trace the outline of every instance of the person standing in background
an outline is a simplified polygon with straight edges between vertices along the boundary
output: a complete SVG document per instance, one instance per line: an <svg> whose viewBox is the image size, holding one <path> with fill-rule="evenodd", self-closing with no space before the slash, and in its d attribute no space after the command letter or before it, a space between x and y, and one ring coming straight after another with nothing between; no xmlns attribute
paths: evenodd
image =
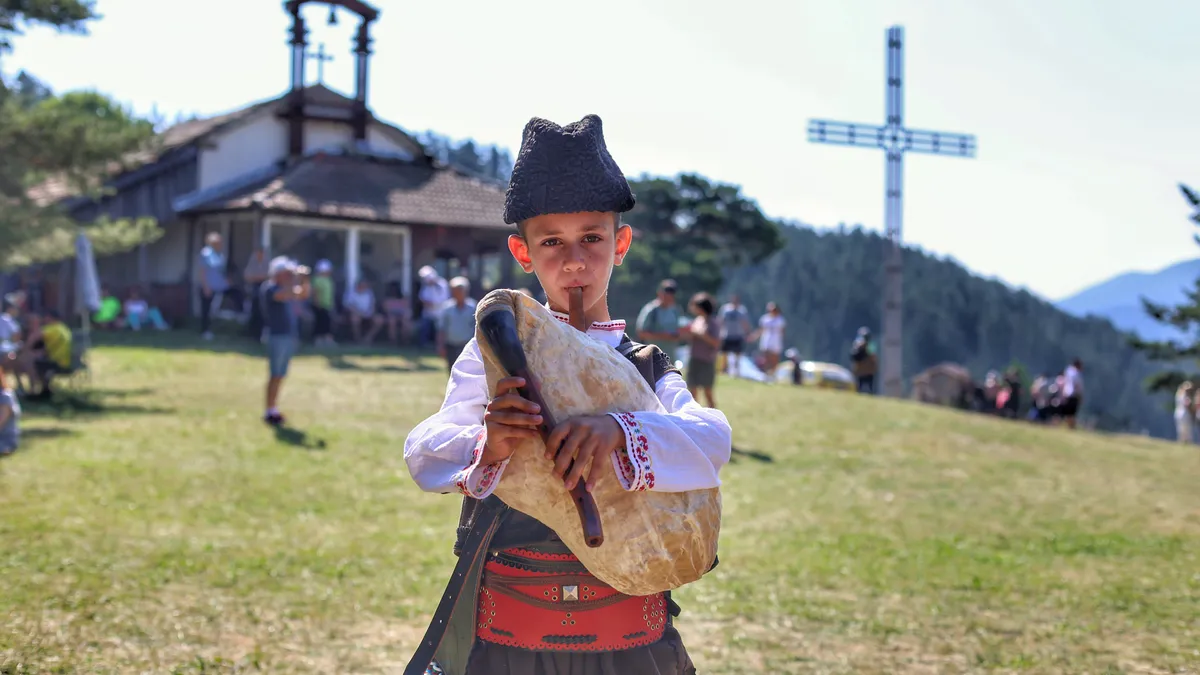
<svg viewBox="0 0 1200 675"><path fill-rule="evenodd" d="M786 321L776 303L770 301L767 305L767 312L759 319L759 327L750 337L751 342L757 338L759 342L759 349L763 356L763 364L762 371L772 380L784 349L784 334L786 326Z"/></svg>
<svg viewBox="0 0 1200 675"><path fill-rule="evenodd" d="M325 258L317 262L314 276L311 282L311 305L313 309L313 343L318 346L333 346L335 342L332 332L332 319L334 312L334 284L332 278L332 263Z"/></svg>
<svg viewBox="0 0 1200 675"><path fill-rule="evenodd" d="M674 364L674 357L669 347L677 347L680 339L680 312L676 304L677 283L672 279L665 279L660 284L656 299L649 302L640 311L635 325L638 340L647 344L656 344Z"/></svg>
<svg viewBox="0 0 1200 675"><path fill-rule="evenodd" d="M877 359L871 341L871 334L868 328L863 325L859 330L851 349L851 358L853 371L856 378L858 393L874 394L874 382L877 369Z"/></svg>
<svg viewBox="0 0 1200 675"><path fill-rule="evenodd" d="M426 265L419 270L419 277L421 281L421 288L418 295L422 310L420 318L418 337L418 345L423 347L431 341L435 341L438 324L438 313L451 297L449 286L431 266Z"/></svg>
<svg viewBox="0 0 1200 675"><path fill-rule="evenodd" d="M296 303L307 299L311 293L307 269L298 267L292 260L282 256L271 260L268 270L271 279L262 289L265 322L268 330L267 342L269 365L269 377L266 388L266 408L263 419L268 425L279 426L285 422L285 418L277 406L278 396L284 379L288 372L290 361L299 347L299 320Z"/></svg>
<svg viewBox="0 0 1200 675"><path fill-rule="evenodd" d="M1076 429L1078 411L1084 391L1084 385L1082 373L1082 363L1080 359L1075 359L1063 372L1063 383L1061 391L1062 401L1059 412L1069 429Z"/></svg>
<svg viewBox="0 0 1200 675"><path fill-rule="evenodd" d="M1177 442L1186 444L1194 442L1194 419L1195 415L1194 386L1191 381L1184 381L1178 388L1175 394L1175 409L1174 414L1177 432Z"/></svg>
<svg viewBox="0 0 1200 675"><path fill-rule="evenodd" d="M437 343L439 356L446 359L448 369L452 369L468 342L475 337L475 301L469 297L470 282L467 278L460 276L451 280L450 285L452 296L439 310L438 317Z"/></svg>
<svg viewBox="0 0 1200 675"><path fill-rule="evenodd" d="M732 294L729 300L721 309L719 313L719 321L721 332L720 361L721 365L720 370L728 373L739 378L741 357L744 350L746 338L751 330L748 310L740 303L740 299L736 294Z"/></svg>
<svg viewBox="0 0 1200 675"><path fill-rule="evenodd" d="M692 397L699 400L699 394L703 392L708 408L716 408L714 392L716 377L716 363L721 342L720 335L723 329L714 314L713 298L706 293L698 293L689 301L689 309L695 316L688 329L689 355L685 380Z"/></svg>
<svg viewBox="0 0 1200 675"><path fill-rule="evenodd" d="M211 232L206 235L206 246L201 249L197 271L200 290L201 332L203 339L211 340L213 336L211 329L211 314L218 309L229 286L227 276L227 261L224 254L221 235L215 232Z"/></svg>

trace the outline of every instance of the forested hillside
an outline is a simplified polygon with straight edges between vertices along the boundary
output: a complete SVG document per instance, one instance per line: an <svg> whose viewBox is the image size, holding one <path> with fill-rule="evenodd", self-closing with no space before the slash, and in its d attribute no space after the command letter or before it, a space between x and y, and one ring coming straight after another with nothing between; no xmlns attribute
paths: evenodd
<svg viewBox="0 0 1200 675"><path fill-rule="evenodd" d="M1102 429L1138 431L1145 429L1162 436L1173 434L1171 420L1162 398L1146 395L1142 383L1155 370L1107 320L1075 318L1028 293L973 275L960 265L910 250L905 253L905 377L944 361L960 362L980 378L988 370L1020 362L1031 376L1043 371L1056 373L1074 356L1084 360L1088 400L1084 407ZM882 260L886 241L879 235L855 229L819 233L805 227L784 226L785 247L757 265L743 266L726 275L725 292L737 292L756 315L772 299L780 305L788 321L787 342L807 358L845 363L855 330L864 324L879 332L881 309Z"/></svg>

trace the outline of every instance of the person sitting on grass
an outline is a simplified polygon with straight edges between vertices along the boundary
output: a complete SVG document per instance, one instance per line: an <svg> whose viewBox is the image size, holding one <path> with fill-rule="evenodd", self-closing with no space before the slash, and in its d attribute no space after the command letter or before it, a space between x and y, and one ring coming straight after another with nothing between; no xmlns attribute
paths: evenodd
<svg viewBox="0 0 1200 675"><path fill-rule="evenodd" d="M140 331L142 325L148 323L154 326L157 330L164 331L169 329L158 308L150 305L141 297L139 288L135 287L129 290L128 298L124 302L125 321L131 330Z"/></svg>
<svg viewBox="0 0 1200 675"><path fill-rule="evenodd" d="M106 287L102 287L100 294L101 298L100 307L93 315L92 319L94 326L100 329L121 328L123 324L121 313L122 308L120 300Z"/></svg>
<svg viewBox="0 0 1200 675"><path fill-rule="evenodd" d="M282 425L285 419L277 406L279 392L299 343L299 331L298 302L306 300L310 294L310 283L306 268L299 268L292 260L281 256L272 260L269 266L269 279L262 288L262 302L266 327L268 332L267 342L269 361L269 377L266 389L266 409L263 421L274 426Z"/></svg>
<svg viewBox="0 0 1200 675"><path fill-rule="evenodd" d="M0 368L0 456L10 455L17 450L19 441L19 419L21 415L21 409L15 391L9 385L4 371Z"/></svg>
<svg viewBox="0 0 1200 675"><path fill-rule="evenodd" d="M377 312L375 294L369 282L360 278L352 289L348 289L343 298L343 305L346 311L354 340L365 345L371 344L384 324L384 317ZM366 334L363 331L364 324L367 328Z"/></svg>
<svg viewBox="0 0 1200 675"><path fill-rule="evenodd" d="M28 377L36 398L47 398L51 395L50 380L55 372L69 372L72 364L72 333L55 310L50 310L37 328L32 330L26 343L18 357L15 371Z"/></svg>

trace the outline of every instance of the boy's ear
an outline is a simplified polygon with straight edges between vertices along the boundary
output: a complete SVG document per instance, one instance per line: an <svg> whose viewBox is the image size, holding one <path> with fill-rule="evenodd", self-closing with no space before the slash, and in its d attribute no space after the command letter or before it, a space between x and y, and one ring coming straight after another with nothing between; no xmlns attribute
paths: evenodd
<svg viewBox="0 0 1200 675"><path fill-rule="evenodd" d="M533 273L533 266L526 240L521 236L517 234L511 234L508 239L508 247L511 253L514 258L526 273Z"/></svg>
<svg viewBox="0 0 1200 675"><path fill-rule="evenodd" d="M622 264L623 259L628 252L632 242L632 229L628 224L623 224L617 227L616 236L616 244L615 259L614 263L618 266Z"/></svg>

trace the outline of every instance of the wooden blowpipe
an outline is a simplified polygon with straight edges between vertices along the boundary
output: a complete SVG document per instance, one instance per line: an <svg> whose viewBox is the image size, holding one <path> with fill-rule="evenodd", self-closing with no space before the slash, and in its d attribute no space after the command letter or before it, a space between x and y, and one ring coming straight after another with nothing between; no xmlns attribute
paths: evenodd
<svg viewBox="0 0 1200 675"><path fill-rule="evenodd" d="M542 420L539 430L544 443L557 424L529 371L527 360L516 329L515 318L511 308L498 308L480 317L479 327L503 368L510 376L523 378L525 385L517 390L521 396L539 406ZM599 547L604 541L603 530L598 507L592 494L587 491L584 481L579 481L571 492L572 498L579 514L585 541L589 547Z"/></svg>

